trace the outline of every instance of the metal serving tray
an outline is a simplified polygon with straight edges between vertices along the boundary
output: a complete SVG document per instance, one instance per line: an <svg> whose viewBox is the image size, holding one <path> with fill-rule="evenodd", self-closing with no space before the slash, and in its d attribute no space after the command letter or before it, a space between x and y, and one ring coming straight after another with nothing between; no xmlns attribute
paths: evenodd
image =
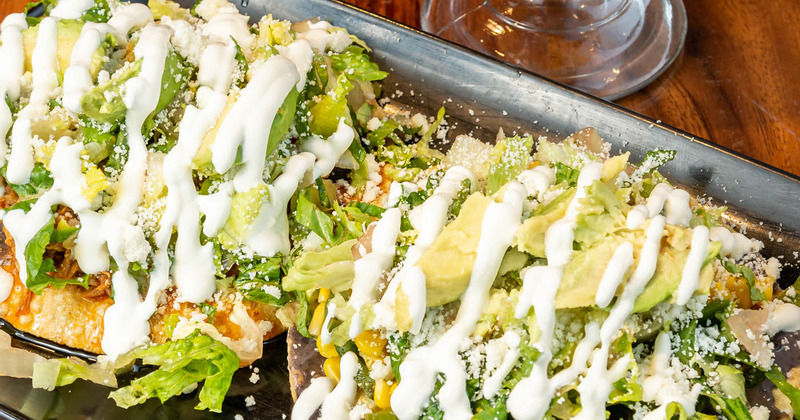
<svg viewBox="0 0 800 420"><path fill-rule="evenodd" d="M392 74L384 81L384 94L393 104L432 116L442 106L446 106L450 128L448 139L465 132L486 141L493 141L500 127L507 133L527 133L560 139L584 127L595 127L615 152L631 151L633 162L640 162L648 150L675 149L678 156L661 170L664 175L696 196L713 198L715 204L729 206L732 222L746 229L747 234L765 242L765 255L779 257L784 265L784 279L795 279L798 274L798 258L794 252L800 250L800 178L758 162L605 101L598 99L439 39L337 1L325 0L243 0L246 5L239 8L254 19L269 13L279 18L295 21L320 17L347 29L371 46L375 60ZM253 385L249 380L253 371L245 369L238 371L220 415L192 410L197 401L195 393L171 399L163 405L154 400L129 410L117 409L111 400L106 399L109 389L80 381L52 392L32 389L29 380L0 378L0 419L57 418L61 419L222 418L233 419L237 413L247 418L274 419L288 418L291 408L284 339L280 338L265 344L265 357L254 365L259 368L259 381ZM18 345L61 354L77 354L68 349L19 332L0 320L0 328L14 335ZM256 405L246 408L245 397L255 396ZM182 1L184 6L190 6L194 1Z"/></svg>

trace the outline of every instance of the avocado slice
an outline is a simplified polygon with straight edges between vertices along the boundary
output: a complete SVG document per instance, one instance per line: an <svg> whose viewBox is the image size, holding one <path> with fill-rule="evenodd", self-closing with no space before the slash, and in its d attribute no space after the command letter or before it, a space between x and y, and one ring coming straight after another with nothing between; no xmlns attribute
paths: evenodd
<svg viewBox="0 0 800 420"><path fill-rule="evenodd" d="M224 249L235 250L245 241L251 224L258 216L263 203L267 198L269 194L269 189L266 184L262 183L257 186L245 192L238 192L233 195L231 205L231 211L228 219L224 226L218 234L217 237Z"/></svg>
<svg viewBox="0 0 800 420"><path fill-rule="evenodd" d="M123 67L114 73L108 81L101 83L90 90L81 98L81 104L84 114L96 122L103 124L116 124L122 121L125 117L127 109L124 103L122 92L125 85L129 80L138 75L141 70L142 62L141 58Z"/></svg>
<svg viewBox="0 0 800 420"><path fill-rule="evenodd" d="M57 34L57 56L59 64L60 73L63 74L70 65L72 52L80 36L84 23L78 20L70 19L63 19L56 22ZM24 61L25 71L32 71L32 55L38 39L39 26L30 27L22 31L23 43L23 47L25 56ZM106 61L107 49L116 45L116 40L112 35L108 35L102 43L100 47L94 52L89 70L94 79L97 75Z"/></svg>
<svg viewBox="0 0 800 420"><path fill-rule="evenodd" d="M431 245L423 254L416 264L424 273L426 277L426 303L427 307L440 306L459 299L468 286L477 254L477 250L480 237L483 217L492 199L480 193L473 193L465 201L457 218L443 229Z"/></svg>
<svg viewBox="0 0 800 420"><path fill-rule="evenodd" d="M142 65L142 59L140 58L128 64L115 72L109 80L94 87L81 98L81 104L85 115L101 124L118 124L124 120L127 110L122 94L125 84L140 73ZM162 81L161 93L155 110L145 127L145 131L149 132L153 127L152 116L157 114L168 106L179 92L186 84L193 70L191 66L185 63L181 57L171 50L166 57Z"/></svg>
<svg viewBox="0 0 800 420"><path fill-rule="evenodd" d="M594 242L591 247L574 253L572 259L565 267L563 275L556 297L555 308L566 308L590 307L595 305L595 298L606 264L612 257L617 247L625 242L631 242L634 247L634 263L625 275L622 285L617 292L620 293L632 274L640 260L640 253L645 241L646 235L643 229L635 230L620 230L608 236L602 241ZM661 247L657 260L656 271L635 303L633 313L648 311L657 304L671 298L680 284L683 268L689 255L692 235L691 229L670 225L666 225ZM698 288L700 293L707 293L714 276L713 267L709 263L719 252L720 244L714 241L709 247L705 263L700 273L700 284Z"/></svg>
<svg viewBox="0 0 800 420"><path fill-rule="evenodd" d="M524 221L517 234L516 245L519 250L530 254L539 258L545 258L545 234L550 225L563 218L576 191L574 187L565 191L548 204L535 209L531 216Z"/></svg>
<svg viewBox="0 0 800 420"><path fill-rule="evenodd" d="M281 141L286 137L290 130L294 119L299 93L296 89L292 89L280 107L272 123L269 134L268 145L265 158L271 155ZM215 140L220 127L236 102L238 95L231 93L228 97L228 101L221 115L212 129L205 135L199 148L192 161L192 168L203 174L211 175L216 173L211 160L212 158L211 146Z"/></svg>
<svg viewBox="0 0 800 420"><path fill-rule="evenodd" d="M231 111L239 96L237 91L229 94L227 98L227 102L221 114L218 118L215 124L204 137L200 146L192 161L192 168L202 174L209 175L216 174L212 161L212 155L211 146L215 140L218 132L222 123Z"/></svg>

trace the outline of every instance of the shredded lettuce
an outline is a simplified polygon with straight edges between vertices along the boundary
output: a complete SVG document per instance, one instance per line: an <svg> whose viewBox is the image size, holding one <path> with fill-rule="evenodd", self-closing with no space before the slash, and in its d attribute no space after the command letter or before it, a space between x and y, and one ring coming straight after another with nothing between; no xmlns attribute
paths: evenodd
<svg viewBox="0 0 800 420"><path fill-rule="evenodd" d="M580 172L560 162L555 162L554 166L555 170L555 184L559 184L565 182L571 187L576 186Z"/></svg>
<svg viewBox="0 0 800 420"><path fill-rule="evenodd" d="M529 136L522 137L516 136L503 139L497 142L492 152L492 163L489 169L487 183L487 195L492 195L501 189L505 184L514 179L524 170L527 168L531 159L531 151L533 144L533 138Z"/></svg>
<svg viewBox="0 0 800 420"><path fill-rule="evenodd" d="M68 284L76 284L88 289L88 275L81 276L74 279L62 279L53 277L49 273L56 271L55 262L50 258L43 258L47 247L50 243L61 242L74 234L78 229L67 226L60 226L57 230L54 225L55 223L53 216L33 237L26 246L24 251L27 272L26 287L34 293L40 295L48 285L52 285L57 288L62 288Z"/></svg>
<svg viewBox="0 0 800 420"><path fill-rule="evenodd" d="M660 167L673 160L677 154L677 151L673 150L653 150L646 153L641 165L633 172L632 179L640 178L655 171Z"/></svg>
<svg viewBox="0 0 800 420"><path fill-rule="evenodd" d="M53 185L53 178L43 163L35 163L31 173L30 180L27 184L9 184L13 191L19 196L20 200L35 200L49 190ZM6 176L6 165L2 169L2 174L5 179Z"/></svg>
<svg viewBox="0 0 800 420"><path fill-rule="evenodd" d="M150 398L156 397L162 402L190 387L197 384L201 381L205 381L199 395L200 403L194 408L220 413L224 397L231 383L233 376L239 365L239 359L235 353L219 341L196 331L185 338L146 348L138 349L120 357L118 364L128 364L140 358L145 365L157 365L159 369L145 376L133 380L130 385L114 391L109 395L119 407L126 408L143 403Z"/></svg>
<svg viewBox="0 0 800 420"><path fill-rule="evenodd" d="M233 282L234 287L242 294L244 299L265 303L276 306L284 306L290 299L290 295L280 288L280 278L282 270L281 262L281 258L264 258L257 261L240 261L238 265L239 272L236 278Z"/></svg>

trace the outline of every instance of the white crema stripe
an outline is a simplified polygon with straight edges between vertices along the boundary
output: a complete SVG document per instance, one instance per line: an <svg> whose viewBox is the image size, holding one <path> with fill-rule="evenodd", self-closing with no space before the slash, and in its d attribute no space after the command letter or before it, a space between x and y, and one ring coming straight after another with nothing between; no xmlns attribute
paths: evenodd
<svg viewBox="0 0 800 420"><path fill-rule="evenodd" d="M515 332L511 331L507 331L502 338L508 347L508 351L504 356L500 366L486 379L482 390L484 398L491 400L500 390L505 377L510 373L514 366L519 355L518 348L522 338Z"/></svg>
<svg viewBox="0 0 800 420"><path fill-rule="evenodd" d="M412 225L419 233L415 243L408 248L402 268L391 280L379 303L373 307L380 321L387 326L394 326L396 289L409 277L414 277L418 285L420 275L424 284L424 275L420 269L418 273L413 273L415 264L442 230L447 220L447 212L451 202L460 189L463 181L467 179L471 180L471 185L475 186L475 177L469 170L462 166L454 166L447 170L439 185L434 191L430 198L410 212L409 217ZM420 308L412 314L413 323L411 332L418 331L423 318L418 314L421 310L424 314L425 304L419 305L418 300L425 301L425 287L415 287L416 294L410 295L410 302L413 308Z"/></svg>
<svg viewBox="0 0 800 420"><path fill-rule="evenodd" d="M82 111L81 98L91 89L94 84L90 71L93 56L101 44L105 35L115 30L109 25L86 22L71 54L70 65L64 73L63 86L64 93L63 98L64 107L74 113L78 114Z"/></svg>
<svg viewBox="0 0 800 420"><path fill-rule="evenodd" d="M314 378L311 383L298 397L292 409L291 420L307 420L311 418L313 414L317 411L334 388L335 382L331 379L325 376Z"/></svg>
<svg viewBox="0 0 800 420"><path fill-rule="evenodd" d="M0 118L0 165L4 165L6 161L6 155L8 151L8 146L6 142L6 137L12 125L12 112L5 100L7 98L13 102L19 98L20 90L20 79L24 73L24 51L21 31L27 29L27 23L23 14L18 13L9 15L0 26L0 82Z"/></svg>
<svg viewBox="0 0 800 420"><path fill-rule="evenodd" d="M288 226L287 205L297 188L314 181L318 176L326 176L333 168L336 162L347 150L355 137L355 131L343 121L340 121L336 132L326 141L316 138L307 141L326 143L319 147L300 147L310 151L300 153L291 157L285 166L284 171L269 188L269 193L258 215L249 230L245 245L258 255L267 256L272 256L278 253L287 253L290 247Z"/></svg>
<svg viewBox="0 0 800 420"><path fill-rule="evenodd" d="M137 3L129 3L121 6L116 9L113 16L108 20L108 25L114 28L118 37L118 41L124 46L127 42L129 32L133 29L146 26L148 24L153 22L153 16L151 11L146 5Z"/></svg>
<svg viewBox="0 0 800 420"><path fill-rule="evenodd" d="M267 147L267 141L273 121L284 100L296 84L300 77L294 64L289 60L280 56L272 56L257 69L252 79L241 92L239 97L221 124L216 137L211 146L213 165L218 173L226 173L232 166L241 145L242 166L234 176L234 186L237 192L246 192L262 183ZM259 115L258 119L252 116Z"/></svg>
<svg viewBox="0 0 800 420"><path fill-rule="evenodd" d="M49 112L47 102L52 96L58 85L58 75L59 65L57 54L57 30L56 21L52 18L48 17L41 20L38 26L37 41L33 51L31 60L33 85L29 104L20 112L11 132L11 151L8 161L6 178L8 182L16 184L25 184L29 182L31 173L34 166L34 160L32 143L33 139L31 127L32 121L39 116Z"/></svg>
<svg viewBox="0 0 800 420"><path fill-rule="evenodd" d="M51 167L53 179L53 186L49 191L42 195L27 213L20 209L11 210L4 217L3 224L15 242L15 257L19 264L19 278L24 285L28 279L28 273L25 264L25 250L29 242L33 237L46 223L50 223L52 217L51 206L59 204L65 204L80 214L88 209L89 203L82 195L83 176L81 172L82 162L80 158L84 146L79 143L73 145L70 137L62 137L57 144L52 158Z"/></svg>
<svg viewBox="0 0 800 420"><path fill-rule="evenodd" d="M354 338L361 332L363 328L360 310L365 305L374 303L377 297L378 283L383 273L391 268L395 252L397 238L400 232L401 224L401 213L399 209L393 208L385 211L380 219L374 223L371 241L371 251L354 262L355 273L352 288L351 296L348 303L355 311L349 332L350 339Z"/></svg>
<svg viewBox="0 0 800 420"><path fill-rule="evenodd" d="M51 10L49 15L56 18L63 19L77 19L79 18L94 5L94 0L60 0L56 6L56 7Z"/></svg>
<svg viewBox="0 0 800 420"><path fill-rule="evenodd" d="M601 347L594 352L591 365L582 381L578 385L577 389L580 395L582 409L575 418L602 420L606 417L606 402L613 387L613 383L625 375L628 366L631 361L629 356L622 357L608 370L607 365L611 344L622 328L625 321L632 313L636 299L640 296L655 272L666 220L660 215L652 219L647 229L645 243L641 251L638 265L620 297L601 326L600 333Z"/></svg>
<svg viewBox="0 0 800 420"><path fill-rule="evenodd" d="M690 205L690 197L687 192L679 189L674 189L666 183L660 183L654 187L644 205L640 204L631 209L627 218L627 227L630 229L635 229L645 221L659 214L664 210L666 204L666 223L687 227L691 219L692 213Z"/></svg>
<svg viewBox="0 0 800 420"><path fill-rule="evenodd" d="M180 124L178 141L163 161L162 171L168 192L165 211L161 218L161 226L155 238L157 248L156 269L151 277L151 283L167 286L169 279L169 259L165 257L173 232L173 227L177 225L177 233L172 270L172 277L176 286L179 300L200 303L210 298L216 290L213 244L200 244L200 198L195 188L192 175L192 160L199 148L207 132L211 129L222 114L227 102L227 94L231 79L226 63L236 60L234 50L213 42L202 53L200 72L204 75L201 81L202 86L198 90L198 103L201 108L188 105ZM230 194L226 194L227 184L222 184L220 194L216 196L206 196L206 212L212 213L209 209L226 216L230 211ZM220 225L219 217L213 217L209 224Z"/></svg>
<svg viewBox="0 0 800 420"><path fill-rule="evenodd" d="M140 73L126 83L124 101L127 108L126 123L129 150L128 159L122 171L116 200L108 211L99 216L93 229L81 229L77 239L78 261L81 267L97 266L89 261L97 258L103 243L107 243L108 251L120 268L111 276L114 293L114 304L107 309L104 316L104 333L101 344L103 351L112 359L148 340L150 330L148 320L155 310L160 290L152 284L144 301L140 298L137 281L128 274L128 262L123 253L120 232L141 230L141 228L132 224L134 214L142 198L142 190L145 178L147 151L141 131L146 118L155 110L160 96L162 77L169 48L170 28L151 22L142 31L141 36L134 50L135 57L143 59ZM84 217L80 217L85 226Z"/></svg>
<svg viewBox="0 0 800 420"><path fill-rule="evenodd" d="M540 337L535 346L541 353L528 377L522 379L510 393L507 405L510 413L516 418L522 420L537 420L543 417L550 405L550 401L561 383L571 381L585 365L588 354L599 339L599 331L596 325L592 324L586 326L586 337L576 348L572 366L562 371L550 381L547 375L547 369L552 356L551 348L555 321L555 311L553 303L563 275L564 267L571 259L574 239L575 220L580 204L580 200L586 196L586 188L601 178L602 164L595 162L587 164L580 172L575 194L568 206L565 216L551 225L545 233L545 252L548 265L530 267L523 275L523 287L515 312L517 318L526 317L532 305L540 332Z"/></svg>
<svg viewBox="0 0 800 420"><path fill-rule="evenodd" d="M468 342L488 301L488 294L505 252L513 241L520 223L523 202L527 192L518 182L512 182L505 189L502 203L491 202L482 219L480 238L476 258L468 286L461 298L461 305L453 325L433 344L413 349L400 366L401 380L391 398L391 407L400 420L408 420L418 418L434 388L438 374L443 373L446 379L439 391L438 398L446 420L472 418L469 396L466 391L466 376L459 353Z"/></svg>
<svg viewBox="0 0 800 420"><path fill-rule="evenodd" d="M341 356L340 365L340 378L338 383L331 393L326 397L322 405L321 410L320 420L339 420L349 418L349 413L355 403L355 399L358 388L355 377L358 372L359 368L358 356L353 352L349 352Z"/></svg>
<svg viewBox="0 0 800 420"><path fill-rule="evenodd" d="M698 226L693 229L690 251L682 271L681 281L678 288L676 303L679 305L685 305L693 295L699 286L699 278L701 270L709 249L709 239L710 233L708 228L704 226Z"/></svg>

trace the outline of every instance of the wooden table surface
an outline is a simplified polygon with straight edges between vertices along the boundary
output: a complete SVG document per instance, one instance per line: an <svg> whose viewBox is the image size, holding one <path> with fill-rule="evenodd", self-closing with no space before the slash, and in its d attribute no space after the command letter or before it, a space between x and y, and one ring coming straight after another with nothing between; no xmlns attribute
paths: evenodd
<svg viewBox="0 0 800 420"><path fill-rule="evenodd" d="M725 0L684 1L687 11L689 28L684 50L670 69L656 81L644 89L617 101L620 105L701 137L796 175L800 176L800 47L800 3L796 0L744 0L733 2ZM346 0L352 3L410 26L419 27L419 14L422 0ZM10 12L21 11L29 0L0 0L0 19Z"/></svg>

